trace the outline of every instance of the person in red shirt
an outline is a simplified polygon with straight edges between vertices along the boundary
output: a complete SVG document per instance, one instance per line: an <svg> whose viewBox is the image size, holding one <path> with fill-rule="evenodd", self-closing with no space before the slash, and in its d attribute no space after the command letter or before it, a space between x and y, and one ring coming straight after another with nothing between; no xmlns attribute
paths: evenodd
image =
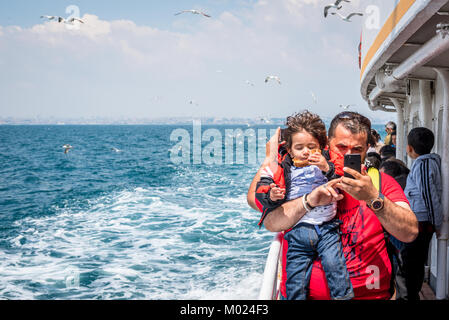
<svg viewBox="0 0 449 320"><path fill-rule="evenodd" d="M355 112L342 112L332 120L328 134L330 159L334 164L336 173L342 177L331 181L326 185L314 189L307 197L308 203L313 207L326 205L337 201L337 214L342 223L340 228L344 253L354 292L354 299L387 299L391 297L390 290L391 266L386 247L384 230L402 242L412 242L418 234L418 222L399 184L392 178L385 174L381 173L381 187L379 192L363 168L362 173L343 166L344 154L361 154L363 163L369 146L371 126L370 120ZM282 232L288 230L299 221L306 212L301 198L284 203L266 216L263 222L267 230L274 232ZM314 262L309 287L308 299L330 299L329 289L319 260ZM267 144L267 156L261 168L265 167L277 159L278 140L280 128ZM248 204L257 210L255 199L255 189L260 176L260 169L251 183L248 193ZM354 177L354 179L343 177L345 171Z"/></svg>

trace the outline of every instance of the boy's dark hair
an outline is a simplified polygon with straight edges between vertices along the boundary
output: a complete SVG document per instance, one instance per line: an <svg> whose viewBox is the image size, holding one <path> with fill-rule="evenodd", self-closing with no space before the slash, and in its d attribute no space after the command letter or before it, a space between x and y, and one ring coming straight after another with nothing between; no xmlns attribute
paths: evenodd
<svg viewBox="0 0 449 320"><path fill-rule="evenodd" d="M380 153L382 160L383 160L390 157L395 157L396 155L396 149L393 147L389 145L385 145L380 149Z"/></svg>
<svg viewBox="0 0 449 320"><path fill-rule="evenodd" d="M310 112L306 110L301 113L298 113L291 116L287 117L286 124L287 128L285 130L286 147L291 149L292 143L292 135L303 130L304 130L310 134L317 139L321 149L325 148L327 144L326 128L324 123L319 116Z"/></svg>
<svg viewBox="0 0 449 320"><path fill-rule="evenodd" d="M365 133L367 136L367 144L375 145L374 140L371 133L371 121L364 116L356 112L345 111L335 116L330 125L328 135L330 140L334 137L337 126L341 124L347 129L351 131L352 133L356 134Z"/></svg>
<svg viewBox="0 0 449 320"><path fill-rule="evenodd" d="M411 130L408 135L407 140L408 145L410 145L418 155L422 155L430 153L434 145L434 139L435 141L434 135L432 131L424 127L419 127Z"/></svg>

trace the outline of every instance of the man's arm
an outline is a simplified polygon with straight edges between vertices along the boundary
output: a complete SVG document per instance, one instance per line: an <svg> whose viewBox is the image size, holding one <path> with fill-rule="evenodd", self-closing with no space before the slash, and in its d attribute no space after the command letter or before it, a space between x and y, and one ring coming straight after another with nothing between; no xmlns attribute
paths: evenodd
<svg viewBox="0 0 449 320"><path fill-rule="evenodd" d="M385 197L384 204L384 208L376 213L377 216L382 225L388 233L392 235L399 240L403 242L412 242L417 237L418 233L418 222L415 215L407 203L403 202L393 202Z"/></svg>
<svg viewBox="0 0 449 320"><path fill-rule="evenodd" d="M377 217L386 231L402 242L411 242L418 236L418 222L415 215L407 203L401 202L393 202L385 197L383 209L376 212ZM338 188L348 193L357 200L370 201L378 198L379 192L373 184L370 177L365 174L361 174L356 171L349 168L344 168L344 171L352 175L355 179L343 177L337 185Z"/></svg>
<svg viewBox="0 0 449 320"><path fill-rule="evenodd" d="M303 204L303 197L286 202L268 214L264 220L264 224L267 230L274 232L278 232L287 230L294 226L307 212ZM333 180L322 186L315 188L307 197L307 201L310 206L314 207L327 205L333 202L337 202L343 198L343 195L337 193L334 187L340 180Z"/></svg>

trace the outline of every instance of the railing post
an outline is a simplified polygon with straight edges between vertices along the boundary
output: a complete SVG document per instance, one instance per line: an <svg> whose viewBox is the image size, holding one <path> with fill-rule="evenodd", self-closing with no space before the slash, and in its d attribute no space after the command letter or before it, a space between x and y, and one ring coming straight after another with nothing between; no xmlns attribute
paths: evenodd
<svg viewBox="0 0 449 320"><path fill-rule="evenodd" d="M259 296L258 300L272 300L276 298L277 284L278 279L277 275L278 271L278 263L281 251L282 234L277 234L275 238L271 244L269 252L267 258L264 272L262 286L260 290Z"/></svg>
<svg viewBox="0 0 449 320"><path fill-rule="evenodd" d="M442 132L438 133L442 138L444 148L441 153L442 163L441 161L442 184L442 190L443 223L438 237L437 248L437 268L436 291L436 299L440 300L447 298L447 287L448 283L447 272L447 249L449 234L449 148L447 147L449 144L449 70L435 69L438 75L438 79L442 82L443 91L443 111Z"/></svg>

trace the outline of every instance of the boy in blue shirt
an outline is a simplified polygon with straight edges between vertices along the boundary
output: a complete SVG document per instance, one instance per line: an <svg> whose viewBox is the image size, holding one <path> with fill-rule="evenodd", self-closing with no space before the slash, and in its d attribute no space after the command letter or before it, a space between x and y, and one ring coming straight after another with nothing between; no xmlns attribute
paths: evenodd
<svg viewBox="0 0 449 320"><path fill-rule="evenodd" d="M431 130L423 127L419 127L411 130L407 138L407 153L411 158L415 160L408 175L406 185L404 192L419 223L419 233L417 238L411 243L402 243L400 251L400 257L402 261L402 265L396 277L398 287L397 290L397 299L412 300L419 300L419 293L421 289L424 277L424 268L427 261L427 256L430 242L434 232L441 228L443 217L441 197L442 197L441 164L441 159L439 155L431 152L434 145L434 135Z"/></svg>

